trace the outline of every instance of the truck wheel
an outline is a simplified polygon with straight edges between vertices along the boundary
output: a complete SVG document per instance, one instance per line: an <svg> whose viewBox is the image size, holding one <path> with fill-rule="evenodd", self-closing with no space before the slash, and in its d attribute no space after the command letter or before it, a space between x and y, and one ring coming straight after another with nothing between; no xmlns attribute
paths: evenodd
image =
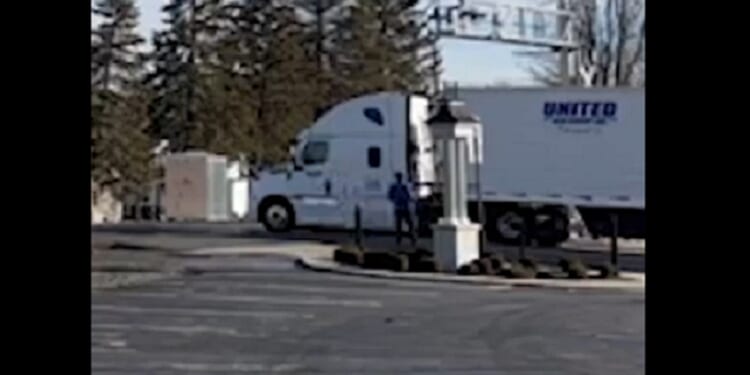
<svg viewBox="0 0 750 375"><path fill-rule="evenodd" d="M289 203L280 199L275 199L263 204L260 213L261 222L269 232L287 232L293 228L295 219L293 209Z"/></svg>
<svg viewBox="0 0 750 375"><path fill-rule="evenodd" d="M504 244L519 244L522 238L523 216L519 210L510 209L492 214L489 223L488 233L497 241Z"/></svg>

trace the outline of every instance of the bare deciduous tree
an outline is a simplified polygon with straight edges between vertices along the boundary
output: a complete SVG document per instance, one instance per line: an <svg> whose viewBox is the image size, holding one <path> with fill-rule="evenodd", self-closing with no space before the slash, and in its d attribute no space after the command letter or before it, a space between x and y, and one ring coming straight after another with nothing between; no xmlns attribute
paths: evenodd
<svg viewBox="0 0 750 375"><path fill-rule="evenodd" d="M573 61L573 71L570 77L570 84L588 86L645 86L645 0L569 0L568 9L575 14L572 31L580 44L580 49L572 53ZM523 53L534 60L529 70L535 80L547 85L554 86L564 84L560 70L559 54L550 51Z"/></svg>

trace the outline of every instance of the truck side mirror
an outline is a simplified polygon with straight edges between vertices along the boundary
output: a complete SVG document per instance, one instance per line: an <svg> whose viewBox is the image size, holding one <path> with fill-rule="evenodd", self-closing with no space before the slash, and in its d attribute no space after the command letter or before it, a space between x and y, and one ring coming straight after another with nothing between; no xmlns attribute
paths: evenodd
<svg viewBox="0 0 750 375"><path fill-rule="evenodd" d="M290 152L289 159L289 163L292 167L293 171L301 171L304 169L302 165L298 162L297 156L295 152Z"/></svg>
<svg viewBox="0 0 750 375"><path fill-rule="evenodd" d="M289 141L288 146L288 155L290 163L292 166L294 171L299 171L303 170L303 168L298 162L296 155L296 151L298 143L297 139L293 139Z"/></svg>

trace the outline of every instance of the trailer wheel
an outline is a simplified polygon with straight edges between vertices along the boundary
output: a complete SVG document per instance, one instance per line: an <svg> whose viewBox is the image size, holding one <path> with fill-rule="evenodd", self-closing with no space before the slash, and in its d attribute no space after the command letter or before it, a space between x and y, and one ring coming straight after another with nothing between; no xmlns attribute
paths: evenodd
<svg viewBox="0 0 750 375"><path fill-rule="evenodd" d="M546 207L535 212L535 218L533 234L539 245L545 247L554 247L558 245L569 238L569 221L567 216L564 211L551 207Z"/></svg>
<svg viewBox="0 0 750 375"><path fill-rule="evenodd" d="M295 219L294 211L292 207L285 199L279 198L272 198L262 203L259 210L260 212L260 221L269 232L286 232L290 230L294 227Z"/></svg>
<svg viewBox="0 0 750 375"><path fill-rule="evenodd" d="M490 219L488 223L488 234L495 240L504 244L517 244L521 242L524 217L521 211L517 209L506 209L508 210L496 211L490 214Z"/></svg>

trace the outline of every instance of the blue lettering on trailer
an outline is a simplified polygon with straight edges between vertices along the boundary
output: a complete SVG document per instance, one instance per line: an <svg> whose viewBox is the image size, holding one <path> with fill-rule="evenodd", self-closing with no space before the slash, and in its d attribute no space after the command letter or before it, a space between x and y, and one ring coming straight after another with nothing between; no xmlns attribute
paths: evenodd
<svg viewBox="0 0 750 375"><path fill-rule="evenodd" d="M616 102L608 101L552 101L544 103L543 112L546 121L559 125L605 125L616 120L618 107Z"/></svg>

